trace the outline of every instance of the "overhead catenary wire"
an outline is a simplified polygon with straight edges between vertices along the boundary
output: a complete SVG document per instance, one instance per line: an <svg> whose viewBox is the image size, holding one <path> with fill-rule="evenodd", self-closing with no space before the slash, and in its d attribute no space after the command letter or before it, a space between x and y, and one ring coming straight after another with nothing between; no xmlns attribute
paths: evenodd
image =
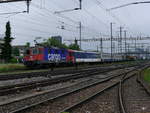
<svg viewBox="0 0 150 113"><path fill-rule="evenodd" d="M94 15L84 8L83 8L86 14L87 14L97 20L98 22L103 24L103 25L108 27L108 25ZM57 15L58 16L62 16L60 17L65 18L71 21L76 24L78 24L78 22L77 22L72 19L61 14ZM75 3L78 5L79 3L76 1ZM53 1L53 2L55 5L57 4ZM63 7L59 5L59 7L63 8ZM82 26L83 26L83 25L82 24Z"/></svg>
<svg viewBox="0 0 150 113"><path fill-rule="evenodd" d="M29 30L30 29L30 31L35 31L45 33L50 33L48 32L44 32L40 30L36 29L35 29L26 28ZM29 23L36 24L35 22L37 21L33 22L31 22ZM43 13L41 16L45 17L44 16ZM22 25L21 28L23 28L24 29ZM37 24L40 25L42 24Z"/></svg>
<svg viewBox="0 0 150 113"><path fill-rule="evenodd" d="M36 24L38 23L32 22L29 23ZM40 15L44 17L43 13L42 15L41 13ZM42 24L37 24L40 25ZM66 18L65 16L64 18ZM52 12L51 11L51 13L52 13ZM67 17L67 19L68 19L68 18Z"/></svg>
<svg viewBox="0 0 150 113"><path fill-rule="evenodd" d="M119 23L122 25L125 24L121 21L123 20L121 20L115 15L111 12L107 10L107 8L102 4L103 3L98 0L94 0L97 5L108 14L112 17Z"/></svg>
<svg viewBox="0 0 150 113"><path fill-rule="evenodd" d="M22 23L22 21L27 22L34 25L38 25L44 27L48 27L46 28L51 27L49 25L40 23L39 20L41 19L37 20L39 18L35 18L31 17L33 18L30 17L25 19L24 17L20 17L18 18L17 19L17 20L21 20ZM52 23L50 24L59 24L59 22L54 23L54 21L50 21L50 20L48 21ZM16 7L17 7L17 6L16 5ZM7 9L8 9L8 8L7 7Z"/></svg>
<svg viewBox="0 0 150 113"><path fill-rule="evenodd" d="M124 26L124 28L125 28L129 31L127 32L133 33L134 30L132 29L131 28L129 25L125 24L125 22L124 22L117 17L114 13L109 10L107 10L109 9L105 7L102 3L102 2L99 1L101 0L93 0L98 3L96 4L99 5L101 9L103 9L105 11L111 16L122 26Z"/></svg>
<svg viewBox="0 0 150 113"><path fill-rule="evenodd" d="M100 23L104 25L107 31L108 30L109 26L104 22L98 18L98 17L94 15L85 8L83 7L82 9L89 17L91 17L94 19L100 24ZM101 35L105 35L103 33L99 31L100 32L96 31L96 33L101 34ZM94 29L90 28L87 25L86 28L92 29L93 31L95 31ZM78 4L78 2L74 0L71 1L74 1L74 3ZM100 25L101 26L101 25ZM84 27L84 26L83 26Z"/></svg>
<svg viewBox="0 0 150 113"><path fill-rule="evenodd" d="M78 24L79 23L73 20L69 17L67 17L61 14L58 14L60 15L56 15L58 16L65 19L70 21L74 23L74 24ZM46 8L42 8L45 9L47 12L52 13L54 12Z"/></svg>
<svg viewBox="0 0 150 113"><path fill-rule="evenodd" d="M32 15L36 15L37 19L33 17L29 16L27 17L29 18L23 19L20 21L24 20L24 22L27 22L32 25L30 26L34 25L36 25L32 27L34 28L35 26L41 26L41 29L40 27L39 30L44 31L43 28L46 28L51 27L51 24L53 24L57 26L61 26L62 23L59 22L59 20L65 21L64 22L66 28L66 32L72 32L73 29L74 33L78 33L77 28L78 30L77 26L78 28L78 23L75 22L73 25L73 21L70 25L70 21L69 18L73 19L72 20L72 21L76 20L75 18L63 15L62 14L62 18L59 14L59 16L57 15L53 15L54 11L52 11L48 8L44 6L41 6L44 8L39 8L39 10L35 8L34 3L30 5L36 9L31 9L36 13ZM90 36L94 35L92 36L94 37L96 35L101 35L100 30L97 30L97 27L96 30L94 29L90 26L90 27L83 24L82 26L83 30L83 35L86 34ZM106 22L102 20L104 23L104 24L100 21L99 17L96 17L98 16L94 14L90 11L85 8L80 12L84 12L86 15L84 16L88 17L86 16L94 17L95 21L103 25L107 28L105 29L109 28L107 27L106 26L108 26L107 23ZM46 20L44 21L50 24L45 25L45 23L41 23L38 21L42 20L42 19ZM38 29L38 28L35 28L34 31L39 32ZM47 34L46 32L51 32L47 28L45 33L46 34ZM23 28L23 26L17 28L21 28L25 30L25 28ZM72 31L67 31L68 28L69 28L71 29L68 29ZM45 8L47 9L49 10L45 10ZM53 20L55 21L51 21L51 19ZM64 20L60 19L63 18ZM77 0L76 3L78 3ZM27 28L30 29L30 28L31 27ZM23 15L22 18L24 17ZM31 20L28 19L30 18ZM48 3L50 3L49 1ZM20 23L19 21L18 23ZM44 34L43 32L42 34ZM93 15L95 16L92 16ZM61 18L58 18L59 17ZM28 21L25 21L26 20ZM31 30L32 32L32 29ZM85 33L84 32L85 30ZM93 33L90 33L91 32Z"/></svg>
<svg viewBox="0 0 150 113"><path fill-rule="evenodd" d="M109 11L121 8L126 7L132 5L145 4L150 3L150 1L144 1L140 2L134 2L125 4L115 7L108 9Z"/></svg>

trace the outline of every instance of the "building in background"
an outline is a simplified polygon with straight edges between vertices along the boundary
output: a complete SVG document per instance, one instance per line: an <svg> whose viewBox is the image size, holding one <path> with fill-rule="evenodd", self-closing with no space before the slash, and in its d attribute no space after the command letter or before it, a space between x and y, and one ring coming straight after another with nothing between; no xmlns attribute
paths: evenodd
<svg viewBox="0 0 150 113"><path fill-rule="evenodd" d="M4 42L4 35L0 35L0 57L1 55L2 49L2 45Z"/></svg>
<svg viewBox="0 0 150 113"><path fill-rule="evenodd" d="M60 36L52 36L51 39L53 39L58 40L62 45L62 37Z"/></svg>
<svg viewBox="0 0 150 113"><path fill-rule="evenodd" d="M27 47L26 45L16 45L11 47L13 47L13 49L16 48L19 50L19 56L24 56L24 53Z"/></svg>

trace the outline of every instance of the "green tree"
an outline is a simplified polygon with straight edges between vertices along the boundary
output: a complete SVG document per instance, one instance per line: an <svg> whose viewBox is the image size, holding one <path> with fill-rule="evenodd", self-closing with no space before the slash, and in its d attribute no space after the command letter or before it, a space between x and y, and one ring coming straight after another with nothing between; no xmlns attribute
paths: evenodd
<svg viewBox="0 0 150 113"><path fill-rule="evenodd" d="M26 47L30 47L31 43L30 45L30 42L27 42L26 45Z"/></svg>
<svg viewBox="0 0 150 113"><path fill-rule="evenodd" d="M62 48L71 49L76 50L80 50L80 48L76 41L75 42L74 44L70 44L68 47L66 44L61 44L59 41L52 38L48 38L45 42L42 43L42 45L47 46L52 46Z"/></svg>
<svg viewBox="0 0 150 113"><path fill-rule="evenodd" d="M15 48L12 49L12 52L13 56L20 56L20 54L19 49L15 47Z"/></svg>
<svg viewBox="0 0 150 113"><path fill-rule="evenodd" d="M2 49L2 58L6 61L4 62L9 62L10 61L12 57L11 58L12 48L11 43L13 39L11 36L11 30L10 23L9 20L6 24L6 30L4 39L4 43Z"/></svg>
<svg viewBox="0 0 150 113"><path fill-rule="evenodd" d="M80 50L80 48L78 44L70 44L68 48L71 49L76 50Z"/></svg>
<svg viewBox="0 0 150 113"><path fill-rule="evenodd" d="M63 44L62 44L57 40L50 38L48 38L44 43L43 41L42 45L47 46L52 46L62 48L68 48L67 45Z"/></svg>

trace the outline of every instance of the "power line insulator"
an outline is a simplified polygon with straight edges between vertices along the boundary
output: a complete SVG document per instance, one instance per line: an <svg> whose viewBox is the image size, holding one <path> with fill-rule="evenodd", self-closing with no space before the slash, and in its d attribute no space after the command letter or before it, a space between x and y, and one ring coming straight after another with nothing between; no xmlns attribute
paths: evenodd
<svg viewBox="0 0 150 113"><path fill-rule="evenodd" d="M61 29L63 29L64 31L65 28L62 24Z"/></svg>

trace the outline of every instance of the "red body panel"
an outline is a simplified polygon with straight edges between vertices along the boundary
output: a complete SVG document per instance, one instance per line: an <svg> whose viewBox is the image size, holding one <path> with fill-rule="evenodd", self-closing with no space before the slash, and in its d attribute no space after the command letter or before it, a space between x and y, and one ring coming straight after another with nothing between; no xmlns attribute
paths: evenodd
<svg viewBox="0 0 150 113"><path fill-rule="evenodd" d="M42 61L44 58L44 54L40 53L41 54L35 54L35 56L32 52L32 49L30 49L30 54L25 56L24 55L24 60L27 61ZM37 48L42 52L43 52L43 48Z"/></svg>
<svg viewBox="0 0 150 113"><path fill-rule="evenodd" d="M67 53L66 59L67 63L75 63L75 58L73 54L74 54L74 51L72 50L68 50L68 55Z"/></svg>

